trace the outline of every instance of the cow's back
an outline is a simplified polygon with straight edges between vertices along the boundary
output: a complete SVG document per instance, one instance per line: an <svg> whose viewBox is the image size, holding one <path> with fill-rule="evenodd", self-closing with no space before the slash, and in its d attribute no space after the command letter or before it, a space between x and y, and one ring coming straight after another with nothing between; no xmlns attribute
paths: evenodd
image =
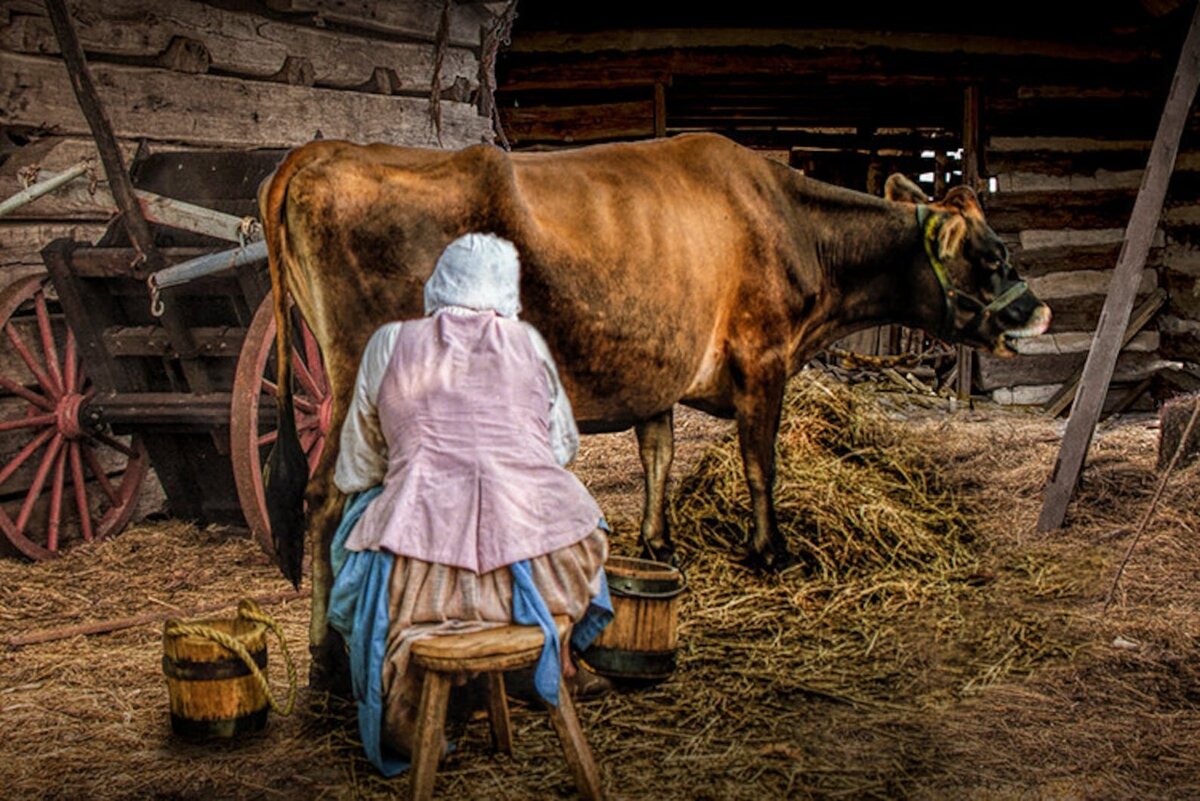
<svg viewBox="0 0 1200 801"><path fill-rule="evenodd" d="M664 410L690 392L718 391L724 330L752 284L759 298L770 291L782 223L773 212L780 192L775 166L721 137L698 135L644 143L607 145L551 153L507 154L487 144L451 151L328 142L313 143L290 156L303 164L290 176L284 211L291 252L287 281L330 358L350 371L372 330L387 321L422 315L422 287L444 246L465 232L488 231L513 240L521 256L523 317L540 329L554 352L580 419L626 423Z"/></svg>

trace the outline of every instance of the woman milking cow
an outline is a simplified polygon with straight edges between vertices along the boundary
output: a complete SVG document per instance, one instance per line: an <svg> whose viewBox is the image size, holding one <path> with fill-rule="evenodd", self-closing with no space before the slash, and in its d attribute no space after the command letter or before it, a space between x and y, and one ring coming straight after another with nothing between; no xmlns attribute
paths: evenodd
<svg viewBox="0 0 1200 801"><path fill-rule="evenodd" d="M549 636L539 671L557 689L559 671L576 680L567 686L595 688L601 681L573 665L571 648L586 649L611 616L604 571L608 545L599 506L577 478L564 468L578 450L578 430L546 343L533 327L519 319L519 261L513 244L492 235L472 233L453 241L442 254L424 288L426 318L386 324L372 334L361 360L350 411L343 426L335 479L338 488L351 496L333 544L334 581L329 620L348 640L364 747L372 761L388 775L397 772L413 749L423 674L410 661L411 644L421 638L480 630L515 622L528 623L528 598L550 615L569 615L574 632L554 650ZM514 593L526 600L514 608Z"/></svg>

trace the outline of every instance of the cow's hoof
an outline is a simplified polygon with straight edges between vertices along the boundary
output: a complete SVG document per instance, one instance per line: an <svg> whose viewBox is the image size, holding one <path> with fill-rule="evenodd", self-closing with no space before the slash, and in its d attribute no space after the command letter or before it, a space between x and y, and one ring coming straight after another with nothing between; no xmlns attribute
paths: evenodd
<svg viewBox="0 0 1200 801"><path fill-rule="evenodd" d="M642 554L642 558L670 565L674 567L680 567L680 560L678 555L673 546L664 544L656 547L649 544L643 541Z"/></svg>
<svg viewBox="0 0 1200 801"><path fill-rule="evenodd" d="M759 551L749 546L745 551L739 555L738 561L744 565L758 572L765 573L779 573L796 563L796 557L785 549L775 549L769 548Z"/></svg>

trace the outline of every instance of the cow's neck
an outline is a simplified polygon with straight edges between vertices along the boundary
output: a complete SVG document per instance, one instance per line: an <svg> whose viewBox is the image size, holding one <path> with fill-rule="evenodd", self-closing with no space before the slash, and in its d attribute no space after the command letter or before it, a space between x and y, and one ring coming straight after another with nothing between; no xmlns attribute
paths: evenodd
<svg viewBox="0 0 1200 801"><path fill-rule="evenodd" d="M920 227L910 206L893 203L866 194L804 180L801 190L806 195L801 218L812 220L806 236L824 279L819 296L811 298L801 288L796 299L797 320L807 317L813 321L797 332L797 350L810 352L854 331L888 323L914 323L927 311L913 300L920 296L916 284L925 284L918 273L925 257ZM792 269L805 269L801 263Z"/></svg>

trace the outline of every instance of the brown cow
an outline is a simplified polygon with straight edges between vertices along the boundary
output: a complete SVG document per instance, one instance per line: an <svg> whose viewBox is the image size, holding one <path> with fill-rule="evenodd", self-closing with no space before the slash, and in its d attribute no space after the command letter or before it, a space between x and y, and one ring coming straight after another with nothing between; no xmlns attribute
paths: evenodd
<svg viewBox="0 0 1200 801"><path fill-rule="evenodd" d="M521 257L523 316L545 334L584 432L636 427L645 474L644 546L660 558L671 550L664 512L664 489L672 454L672 406L680 402L736 420L754 517L748 556L766 566L778 565L787 552L773 510L774 445L785 381L823 346L858 329L897 322L999 353L1010 353L1011 339L1043 333L1051 313L1014 274L1004 244L987 225L973 191L959 187L934 204L903 176L892 176L885 199L820 183L716 135L700 134L629 144L608 144L552 153L510 154L484 144L454 152L318 141L291 152L260 194L281 344L291 336L282 298L290 292L321 345L334 398L333 431L340 431L364 343L379 324L422 315L422 287L444 246L467 231L493 232L514 242ZM272 529L286 574L299 579L300 505L307 473L298 445L285 436L290 428L289 349L280 345L281 435L267 470ZM329 542L341 504L331 478L338 447L334 435L309 486L310 529L315 540L313 637L323 637Z"/></svg>

